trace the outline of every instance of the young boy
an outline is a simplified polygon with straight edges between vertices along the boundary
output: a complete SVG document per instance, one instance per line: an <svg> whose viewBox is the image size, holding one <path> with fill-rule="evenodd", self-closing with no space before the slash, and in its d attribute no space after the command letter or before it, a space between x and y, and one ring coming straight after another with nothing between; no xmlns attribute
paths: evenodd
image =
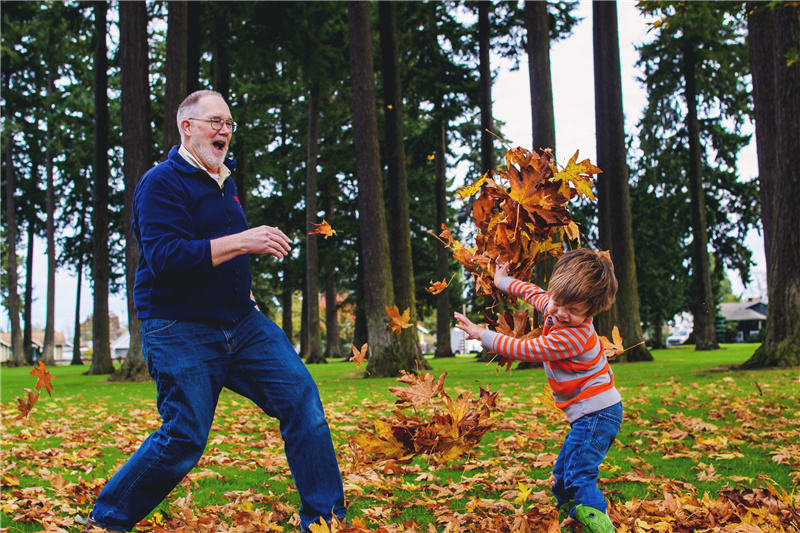
<svg viewBox="0 0 800 533"><path fill-rule="evenodd" d="M455 313L458 328L466 332L470 339L479 339L485 348L510 359L542 362L557 406L565 412L571 425L553 470L555 480L552 491L557 500L562 520L569 516L577 520L593 533L613 532L614 528L606 512L608 505L597 484L600 465L615 439L622 422L622 399L614 384L613 375L593 325L592 315L607 309L613 304L618 286L610 259L594 251L583 248L564 253L555 266L546 292L534 284L517 280L507 275L509 264L497 264L494 281L498 288L523 299L545 315L542 335L535 339L523 341L478 326L459 313Z"/></svg>

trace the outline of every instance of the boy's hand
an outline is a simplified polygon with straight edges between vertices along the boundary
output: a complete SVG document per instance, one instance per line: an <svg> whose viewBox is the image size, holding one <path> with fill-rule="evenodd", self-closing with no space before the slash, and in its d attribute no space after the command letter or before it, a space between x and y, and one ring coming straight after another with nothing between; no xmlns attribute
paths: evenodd
<svg viewBox="0 0 800 533"><path fill-rule="evenodd" d="M461 313L455 312L454 315L457 320L462 323L456 324L456 328L461 330L467 333L469 339L482 340L482 336L486 329L473 323Z"/></svg>
<svg viewBox="0 0 800 533"><path fill-rule="evenodd" d="M505 263L496 263L494 277L494 284L499 287L499 283L503 278L508 277L508 270L510 266L510 262Z"/></svg>

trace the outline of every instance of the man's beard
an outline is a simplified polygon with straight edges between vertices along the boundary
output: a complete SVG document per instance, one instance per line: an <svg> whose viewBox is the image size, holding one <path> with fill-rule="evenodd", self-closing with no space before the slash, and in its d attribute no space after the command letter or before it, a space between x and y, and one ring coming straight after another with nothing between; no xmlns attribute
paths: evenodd
<svg viewBox="0 0 800 533"><path fill-rule="evenodd" d="M217 151L211 143L197 143L197 150L204 163L210 167L210 169L216 170L224 164L225 157L227 153L227 148L222 152Z"/></svg>

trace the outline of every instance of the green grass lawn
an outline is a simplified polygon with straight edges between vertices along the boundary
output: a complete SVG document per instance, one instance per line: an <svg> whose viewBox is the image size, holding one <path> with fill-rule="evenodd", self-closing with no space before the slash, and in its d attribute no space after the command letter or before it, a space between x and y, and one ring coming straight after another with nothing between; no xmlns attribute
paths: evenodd
<svg viewBox="0 0 800 533"><path fill-rule="evenodd" d="M613 502L664 498L664 492L716 496L725 485L754 488L768 484L792 493L800 481L800 372L796 369L736 372L729 369L751 356L757 345L738 343L713 352L694 352L692 345L654 351L655 362L612 365L623 398L626 422L601 471L601 487ZM427 458L417 458L399 475L387 475L382 468L359 468L352 463L347 436L372 429L372 420L390 416L396 406L388 388L400 385L393 379L364 379L353 363L338 360L309 368L320 390L340 458L351 515L374 525L414 520L422 532L440 516L444 504L450 513L475 513L483 501L506 502L522 491L534 490L526 505L548 507L547 480L567 427L563 415L542 403L543 369L505 372L466 357L430 361L435 377L446 371L445 389L452 398L467 390L477 397L478 385L502 391L497 424L471 455L444 467ZM108 383L104 377L81 375L88 367L49 367L54 376L52 397L43 392L28 419L16 420L16 399L37 382L28 368L0 370L3 469L0 508L4 531L40 532L42 521L72 530L72 515L89 509L103 483L159 424L153 383ZM242 509L252 513L265 508L279 528L287 525L299 504L283 454L277 423L264 415L245 399L227 391L223 393L208 446L202 461L138 531L188 508L196 516L215 515L230 523Z"/></svg>

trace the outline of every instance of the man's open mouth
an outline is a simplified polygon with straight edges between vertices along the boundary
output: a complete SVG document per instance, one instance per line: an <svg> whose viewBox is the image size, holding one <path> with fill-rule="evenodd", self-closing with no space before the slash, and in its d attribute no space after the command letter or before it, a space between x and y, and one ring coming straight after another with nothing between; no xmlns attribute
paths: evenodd
<svg viewBox="0 0 800 533"><path fill-rule="evenodd" d="M224 151L227 144L221 141L216 141L212 143L215 149L219 151Z"/></svg>

